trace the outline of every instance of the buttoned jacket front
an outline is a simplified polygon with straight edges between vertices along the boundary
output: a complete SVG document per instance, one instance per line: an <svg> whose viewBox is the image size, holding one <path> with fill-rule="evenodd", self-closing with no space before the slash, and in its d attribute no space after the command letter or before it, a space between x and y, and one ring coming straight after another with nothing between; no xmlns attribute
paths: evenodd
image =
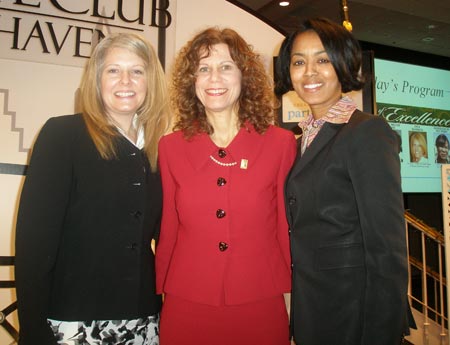
<svg viewBox="0 0 450 345"><path fill-rule="evenodd" d="M160 176L150 172L146 155L120 134L116 139L118 159L105 160L100 157L80 115L53 117L44 126L35 144L21 199L17 224L16 251L16 274L21 335L21 344L51 344L43 338L48 331L47 318L69 321L132 319L157 314L160 308L160 298L155 295L154 257L151 248L151 237L159 230L162 202Z"/></svg>
<svg viewBox="0 0 450 345"><path fill-rule="evenodd" d="M291 245L293 265L293 281L291 323L296 343L308 345L385 345L398 344L402 335L407 329L407 262L405 230L398 150L399 144L396 135L383 118L363 113L357 109L346 124L325 123L315 138L302 156L298 155L286 183L286 201L291 234Z"/></svg>
<svg viewBox="0 0 450 345"><path fill-rule="evenodd" d="M161 138L159 149L160 168L163 184L163 214L160 239L156 251L157 291L176 295L192 301L211 305L238 304L278 295L290 291L290 260L288 230L285 214L283 190L285 178L295 157L296 145L293 134L283 129L272 126L263 134L258 134L250 125L241 129L229 146L219 153L219 149L206 134L197 135L187 141L179 131Z"/></svg>

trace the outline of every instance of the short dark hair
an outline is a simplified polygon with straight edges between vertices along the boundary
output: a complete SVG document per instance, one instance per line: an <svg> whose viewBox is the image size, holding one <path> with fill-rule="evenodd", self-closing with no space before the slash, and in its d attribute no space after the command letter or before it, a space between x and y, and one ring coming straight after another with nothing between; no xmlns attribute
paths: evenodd
<svg viewBox="0 0 450 345"><path fill-rule="evenodd" d="M277 78L276 91L276 95L281 95L293 89L290 73L290 66L292 47L297 36L302 33L308 31L316 32L320 39L327 53L334 68L344 93L362 89L364 82L364 78L361 73L362 57L362 53L360 45L357 39L348 30L326 18L320 17L305 20L296 31L287 36L282 43L276 65L276 74Z"/></svg>
<svg viewBox="0 0 450 345"><path fill-rule="evenodd" d="M448 147L449 145L449 141L446 135L442 134L441 134L437 136L436 139L435 143L436 147L445 147L445 145L446 143Z"/></svg>

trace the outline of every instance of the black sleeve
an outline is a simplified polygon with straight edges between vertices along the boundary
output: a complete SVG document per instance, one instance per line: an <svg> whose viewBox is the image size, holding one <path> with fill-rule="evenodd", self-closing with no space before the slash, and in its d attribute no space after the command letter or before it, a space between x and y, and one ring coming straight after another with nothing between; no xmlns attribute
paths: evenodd
<svg viewBox="0 0 450 345"><path fill-rule="evenodd" d="M58 250L66 210L69 198L72 177L70 145L70 128L64 119L52 118L43 127L35 143L21 196L18 213L16 233L15 274L18 303L18 311L20 331L19 345L57 344L47 323L53 269Z"/></svg>
<svg viewBox="0 0 450 345"><path fill-rule="evenodd" d="M398 343L403 332L407 308L407 295L408 273L406 243L406 231L404 217L403 197L401 188L400 165L398 153L398 139L396 135L383 118L373 116L370 121L365 121L354 135L351 151L352 156L351 175L354 191L357 202L365 250L366 274L367 275L364 311L364 330L362 344L391 344ZM373 311L383 311L382 316L380 312Z"/></svg>

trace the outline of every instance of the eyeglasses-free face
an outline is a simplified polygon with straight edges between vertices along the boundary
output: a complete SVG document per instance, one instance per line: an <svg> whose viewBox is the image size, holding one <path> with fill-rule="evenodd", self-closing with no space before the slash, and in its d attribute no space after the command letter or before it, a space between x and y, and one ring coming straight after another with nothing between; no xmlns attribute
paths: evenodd
<svg viewBox="0 0 450 345"><path fill-rule="evenodd" d="M231 57L228 45L221 43L212 46L208 56L200 59L198 69L196 73L196 79L195 86L196 94L198 98L204 106L207 114L224 113L232 113L236 106L241 92L242 73Z"/></svg>

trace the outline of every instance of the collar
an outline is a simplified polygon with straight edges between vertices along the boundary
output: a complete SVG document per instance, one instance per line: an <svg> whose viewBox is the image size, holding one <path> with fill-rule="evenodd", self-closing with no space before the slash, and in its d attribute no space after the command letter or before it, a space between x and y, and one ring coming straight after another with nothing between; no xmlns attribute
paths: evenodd
<svg viewBox="0 0 450 345"><path fill-rule="evenodd" d="M196 135L187 141L186 152L188 159L196 170L200 169L211 163L215 164L210 157L211 156L223 163L231 163L236 162L238 169L241 165L243 159L247 161L247 169L252 168L252 163L262 147L263 140L263 136L256 132L251 124L246 123L238 132L230 144L224 148L217 146L211 139L208 134L204 133ZM219 149L225 150L226 156L224 157L219 157ZM266 133L271 129L270 126Z"/></svg>
<svg viewBox="0 0 450 345"><path fill-rule="evenodd" d="M304 132L307 127L319 127L325 122L333 123L338 124L348 123L353 113L357 106L350 97L344 96L333 106L330 108L324 116L316 120L314 118L311 113L307 118L300 121L298 125Z"/></svg>
<svg viewBox="0 0 450 345"><path fill-rule="evenodd" d="M145 142L144 129L142 125L139 122L139 117L136 113L133 117L132 122L132 126L135 130L136 128L137 135L137 139L135 144L118 125L117 127L116 125L117 130L127 139L135 146L140 149L144 148Z"/></svg>

